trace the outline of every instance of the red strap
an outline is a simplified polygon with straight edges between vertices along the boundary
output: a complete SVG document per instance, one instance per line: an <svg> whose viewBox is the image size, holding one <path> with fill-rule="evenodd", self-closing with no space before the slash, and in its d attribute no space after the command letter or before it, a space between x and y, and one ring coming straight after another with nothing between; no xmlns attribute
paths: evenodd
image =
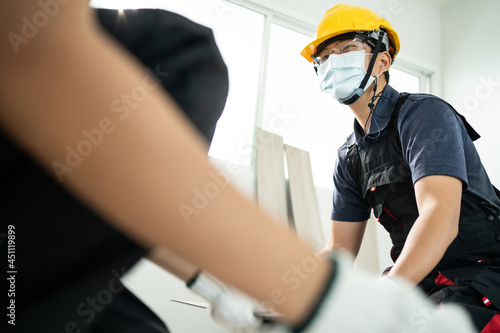
<svg viewBox="0 0 500 333"><path fill-rule="evenodd" d="M500 314L496 314L488 323L483 329L481 332L482 333L496 333L500 332Z"/></svg>
<svg viewBox="0 0 500 333"><path fill-rule="evenodd" d="M435 279L435 283L438 285L455 285L455 283L443 275L442 275L440 271L439 270L438 275Z"/></svg>

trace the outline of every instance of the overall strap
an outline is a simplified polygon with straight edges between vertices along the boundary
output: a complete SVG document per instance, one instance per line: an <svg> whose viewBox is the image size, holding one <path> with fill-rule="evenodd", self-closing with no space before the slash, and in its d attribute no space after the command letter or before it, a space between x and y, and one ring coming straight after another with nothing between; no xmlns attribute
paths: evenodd
<svg viewBox="0 0 500 333"><path fill-rule="evenodd" d="M457 115L461 118L465 126L467 132L472 141L475 141L481 137L467 121L464 116L460 114L453 108L453 109Z"/></svg>
<svg viewBox="0 0 500 333"><path fill-rule="evenodd" d="M408 93L405 93L401 94L396 103L395 108L395 109L392 116L396 118L399 114L401 108L404 103L408 98L411 95Z"/></svg>

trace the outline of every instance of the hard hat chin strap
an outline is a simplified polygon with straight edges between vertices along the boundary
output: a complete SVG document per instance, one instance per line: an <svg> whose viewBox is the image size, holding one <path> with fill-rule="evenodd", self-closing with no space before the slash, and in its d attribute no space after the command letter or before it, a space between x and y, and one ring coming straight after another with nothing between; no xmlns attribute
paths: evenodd
<svg viewBox="0 0 500 333"><path fill-rule="evenodd" d="M379 37L376 44L374 51L365 76L360 84L359 88L356 89L353 96L352 96L346 100L340 100L339 102L342 104L348 105L352 104L358 100L363 94L365 90L365 87L371 75L377 57L383 43L384 36L386 36L385 32L381 30L379 33Z"/></svg>

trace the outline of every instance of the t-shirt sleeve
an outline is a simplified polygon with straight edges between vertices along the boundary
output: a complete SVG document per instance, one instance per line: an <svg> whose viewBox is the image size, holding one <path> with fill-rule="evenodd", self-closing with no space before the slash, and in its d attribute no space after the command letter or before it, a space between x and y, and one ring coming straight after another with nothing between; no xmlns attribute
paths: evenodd
<svg viewBox="0 0 500 333"><path fill-rule="evenodd" d="M351 222L358 222L367 220L370 216L370 206L367 200L363 198L359 189L359 188L347 170L346 158L341 158L340 152L335 165L333 179L334 183L333 198L333 206L331 216L332 220Z"/></svg>
<svg viewBox="0 0 500 333"><path fill-rule="evenodd" d="M443 101L437 98L426 98L422 100L407 100L411 103L407 108L403 108L400 115L399 130L403 155L411 170L413 183L424 177L432 175L446 175L458 178L463 181L465 190L468 181L467 177L464 144L466 132L462 122L451 107Z"/></svg>

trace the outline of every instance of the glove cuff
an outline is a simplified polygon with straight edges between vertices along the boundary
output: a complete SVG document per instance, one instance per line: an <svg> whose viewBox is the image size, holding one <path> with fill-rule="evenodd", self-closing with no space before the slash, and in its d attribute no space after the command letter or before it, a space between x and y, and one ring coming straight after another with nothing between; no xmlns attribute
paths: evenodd
<svg viewBox="0 0 500 333"><path fill-rule="evenodd" d="M199 276L199 275L203 273L201 271L197 271L190 279L186 281L186 284L187 288L191 289L192 285L195 283Z"/></svg>
<svg viewBox="0 0 500 333"><path fill-rule="evenodd" d="M339 283L334 282L339 278L339 266L336 253L334 253L329 255L328 259L331 263L330 275L328 279L325 284L324 290L321 294L320 297L311 311L310 314L304 322L298 326L293 329L293 333L299 333L305 331L305 329L311 325L314 320L318 317L324 306L324 303L330 298L334 288L334 286Z"/></svg>
<svg viewBox="0 0 500 333"><path fill-rule="evenodd" d="M194 278L190 280L186 283L187 287L193 291L206 299L212 303L226 288L223 284L213 277L207 273L199 272Z"/></svg>

